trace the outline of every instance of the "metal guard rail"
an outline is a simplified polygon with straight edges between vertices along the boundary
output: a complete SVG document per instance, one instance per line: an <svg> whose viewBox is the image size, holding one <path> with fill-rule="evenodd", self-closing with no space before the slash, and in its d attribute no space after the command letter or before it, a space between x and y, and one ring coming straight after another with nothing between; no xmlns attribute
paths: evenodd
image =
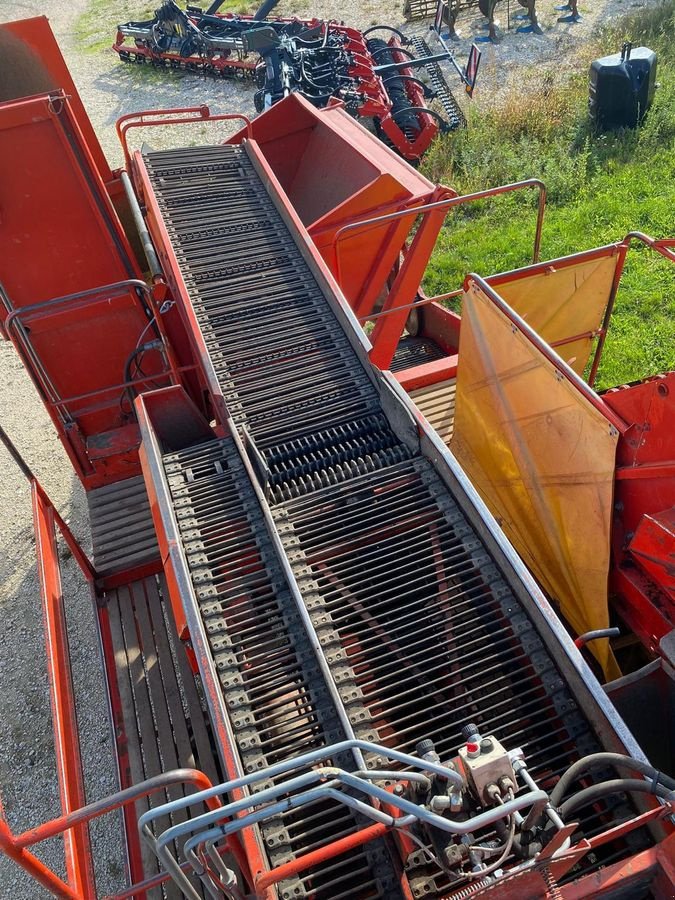
<svg viewBox="0 0 675 900"><path fill-rule="evenodd" d="M199 106L148 110L125 114L116 121L116 132L122 147L127 172L131 172L131 157L128 145L127 136L128 131L135 128L165 126L235 120L242 121L246 129L248 138L251 134L251 120L243 114L212 114L208 105L203 104Z"/></svg>
<svg viewBox="0 0 675 900"><path fill-rule="evenodd" d="M203 772L192 769L176 769L159 775L86 805L83 773L76 715L76 706L56 538L57 528L93 592L97 577L95 567L4 429L0 426L0 440L29 483L32 497L39 578L45 626L45 639L57 767L62 815L18 834L12 832L6 819L0 797L0 849L55 897L77 900L97 897L88 823L110 812L130 807L139 799L176 784L192 784L200 793L213 788L212 783ZM63 837L66 872L65 881L28 849L38 843L59 835ZM106 899L115 900L139 896L169 879L169 872L160 873ZM227 844L245 873L249 874L236 839ZM205 800L207 808L213 810L221 808L220 799L213 797Z"/></svg>
<svg viewBox="0 0 675 900"><path fill-rule="evenodd" d="M360 234L363 229L377 228L383 223L395 221L408 217L414 221L419 216L442 210L449 210L457 206L521 190L534 189L539 191L538 207L533 250L533 262L538 262L541 245L541 236L546 205L547 189L543 181L533 178L464 195L457 195L453 190L447 189L454 195L449 198L375 217L346 224L336 231L331 241L330 250L334 254L336 263L336 280L341 284L339 245L345 235L355 231Z"/></svg>

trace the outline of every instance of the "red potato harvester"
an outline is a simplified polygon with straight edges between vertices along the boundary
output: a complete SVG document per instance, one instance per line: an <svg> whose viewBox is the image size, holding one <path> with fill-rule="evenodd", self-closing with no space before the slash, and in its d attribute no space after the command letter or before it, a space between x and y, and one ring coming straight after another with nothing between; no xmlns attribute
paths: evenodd
<svg viewBox="0 0 675 900"><path fill-rule="evenodd" d="M602 687L592 670L622 665L606 643L594 641L597 661L583 655L567 630L599 611L579 594L580 608L565 602L565 568L552 569L555 590L532 568L568 624L566 628L506 534L519 507L507 492L500 526L484 501L496 507L485 473L499 472L489 453L499 445L535 477L547 455L544 428L535 455L518 456L521 402L557 401L551 420L563 441L570 421L605 463L627 433L629 412L609 395L598 396L575 371L605 332L584 321L572 332L564 313L579 314L569 283L583 291L578 306L595 315L614 289L628 242L486 280L469 276L462 320L419 292L419 272L447 209L470 200L427 181L338 106L318 110L302 97L289 96L255 119L212 116L206 108L133 114L118 122L127 166L111 173L44 18L1 26L2 46L31 84L14 83L0 104L0 160L12 179L0 178L2 241L14 250L0 259L3 326L34 382L88 496L94 559L87 556L4 431L1 440L27 478L32 492L62 815L17 835L0 819L0 848L55 896L98 898L89 822L121 808L127 849L126 880L109 897L344 897L673 896L673 775L665 721L651 743L638 715L628 728L612 701L631 688L646 696L642 669ZM121 792L103 799L85 796L59 547L65 541L90 585L110 708ZM414 392L444 381L457 365L455 431L476 456L472 470ZM647 511L653 524L627 545L645 577L659 578L654 552L665 518ZM133 128L183 124L186 147L134 151ZM243 129L226 144L194 145L188 129L225 118L238 120ZM543 336L535 330L539 278L549 278L562 318ZM64 876L48 868L31 848L53 835L64 835ZM667 642L661 639L649 665L667 681ZM607 496L605 468L590 484L597 498ZM642 466L642 442L617 470ZM475 441L476 428L489 429L488 454ZM331 181L321 176L327 148L333 165ZM393 348L382 324L398 322ZM377 323L369 341L358 319ZM669 259L669 242L650 242ZM523 389L515 374L534 373ZM511 376L485 379L485 368Z"/></svg>

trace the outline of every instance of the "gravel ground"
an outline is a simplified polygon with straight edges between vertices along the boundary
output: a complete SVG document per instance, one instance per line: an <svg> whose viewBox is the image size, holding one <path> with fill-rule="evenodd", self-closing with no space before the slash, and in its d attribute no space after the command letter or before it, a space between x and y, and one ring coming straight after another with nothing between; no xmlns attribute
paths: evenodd
<svg viewBox="0 0 675 900"><path fill-rule="evenodd" d="M36 571L30 501L27 485L4 450L0 448L0 548L0 641L0 781L10 824L16 831L58 813L58 805L39 594ZM119 115L137 109L207 103L220 112L252 111L252 89L225 82L220 83L189 76L162 76L119 63L112 52L84 52L77 46L74 27L88 0L41 0L37 2L0 1L0 21L47 14L111 164L120 165L121 155L112 126ZM84 497L49 420L10 344L0 344L0 421L86 547L89 541ZM522 76L523 65L561 74L590 62L588 41L599 21L644 4L623 0L583 5L584 23L573 26L556 23L552 5L540 3L543 36L507 33L498 46L483 44L484 56L476 103L496 102L508 81ZM63 578L72 629L73 669L78 695L87 791L92 800L115 790L112 755L90 597L72 559L63 559ZM103 891L112 889L120 876L121 849L117 832L110 824L93 832ZM378 21L400 25L401 7L377 0L342 2L339 15L349 24L366 26ZM18 899L45 897L11 862L0 856L0 894ZM278 12L326 16L336 13L334 2L282 3ZM457 56L463 62L472 39L480 33L478 16L463 14L458 25L463 38L457 45ZM63 859L57 842L41 849L41 856L59 870ZM150 140L158 146L171 141L168 130ZM426 24L412 27L425 31Z"/></svg>

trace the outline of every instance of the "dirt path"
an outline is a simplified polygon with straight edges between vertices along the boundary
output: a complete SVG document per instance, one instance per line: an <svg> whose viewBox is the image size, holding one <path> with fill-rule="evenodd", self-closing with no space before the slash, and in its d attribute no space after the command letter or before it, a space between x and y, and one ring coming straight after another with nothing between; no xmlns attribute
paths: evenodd
<svg viewBox="0 0 675 900"><path fill-rule="evenodd" d="M26 484L4 450L0 450L0 643L0 780L11 825L18 830L58 813L58 806L39 595L36 574L30 500ZM225 82L218 83L189 76L161 77L120 64L112 51L83 52L75 35L75 23L87 7L87 0L40 0L35 2L0 0L0 21L47 14L110 162L119 166L122 157L114 133L114 121L124 112L152 107L193 105L205 102L220 112L252 110L252 89ZM84 497L41 403L10 345L0 342L0 420L81 540L88 544ZM507 80L522 77L523 67L537 66L560 74L588 66L588 44L597 23L641 4L627 0L580 4L586 20L573 27L555 22L554 2L540 3L543 36L507 33L499 46L483 44L484 58L476 102L483 105L497 100ZM64 588L72 615L74 674L79 692L80 720L88 795L92 800L115 790L112 755L90 599L72 561L64 561ZM102 827L94 835L103 891L119 884L121 852L118 833L111 827ZM380 0L350 1L339 5L340 18L363 27L377 21L401 24L400 4L391 14L391 5ZM1 895L19 900L44 896L5 857L0 857ZM286 1L278 11L330 17L335 12L336 3ZM457 57L463 62L472 39L480 34L479 17L463 14L458 25L463 38L457 45ZM52 844L41 853L48 862L59 869L60 847ZM111 4L111 23L118 5ZM414 26L414 30L426 30L427 24ZM169 141L168 135L152 140Z"/></svg>

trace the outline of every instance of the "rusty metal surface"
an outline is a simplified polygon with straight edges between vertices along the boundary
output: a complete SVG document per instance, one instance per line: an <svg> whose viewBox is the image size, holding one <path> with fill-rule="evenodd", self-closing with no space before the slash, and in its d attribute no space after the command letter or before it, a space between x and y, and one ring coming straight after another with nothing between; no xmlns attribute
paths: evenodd
<svg viewBox="0 0 675 900"><path fill-rule="evenodd" d="M95 567L99 575L104 577L133 570L139 567L159 562L159 551L143 476L134 477L95 489L87 493Z"/></svg>
<svg viewBox="0 0 675 900"><path fill-rule="evenodd" d="M462 724L475 716L510 745L522 745L533 773L545 789L577 758L598 748L598 741L515 588L444 482L414 442L402 443L378 390L311 266L241 147L197 147L146 156L149 182L182 278L186 320L194 327L236 427L250 449L259 484L236 441L210 441L176 452L169 448L149 471L169 484L167 520L182 548L186 569L181 603L199 608L230 713L235 745L224 748L246 766L293 754L310 741L321 741L335 719L393 749L412 750L419 739L431 737L444 758L457 752ZM436 895L449 889L448 877L421 851L408 857L407 877L413 896ZM318 814L293 833L291 857L335 838L333 817ZM599 808L585 815L582 829L587 836L631 812L620 804L610 813ZM337 693L324 694L325 677L311 674L318 647ZM621 856L626 846L607 847L603 860ZM312 894L317 886L300 878L300 895ZM301 608L290 605L285 592L299 597ZM290 847L286 825L280 844Z"/></svg>

